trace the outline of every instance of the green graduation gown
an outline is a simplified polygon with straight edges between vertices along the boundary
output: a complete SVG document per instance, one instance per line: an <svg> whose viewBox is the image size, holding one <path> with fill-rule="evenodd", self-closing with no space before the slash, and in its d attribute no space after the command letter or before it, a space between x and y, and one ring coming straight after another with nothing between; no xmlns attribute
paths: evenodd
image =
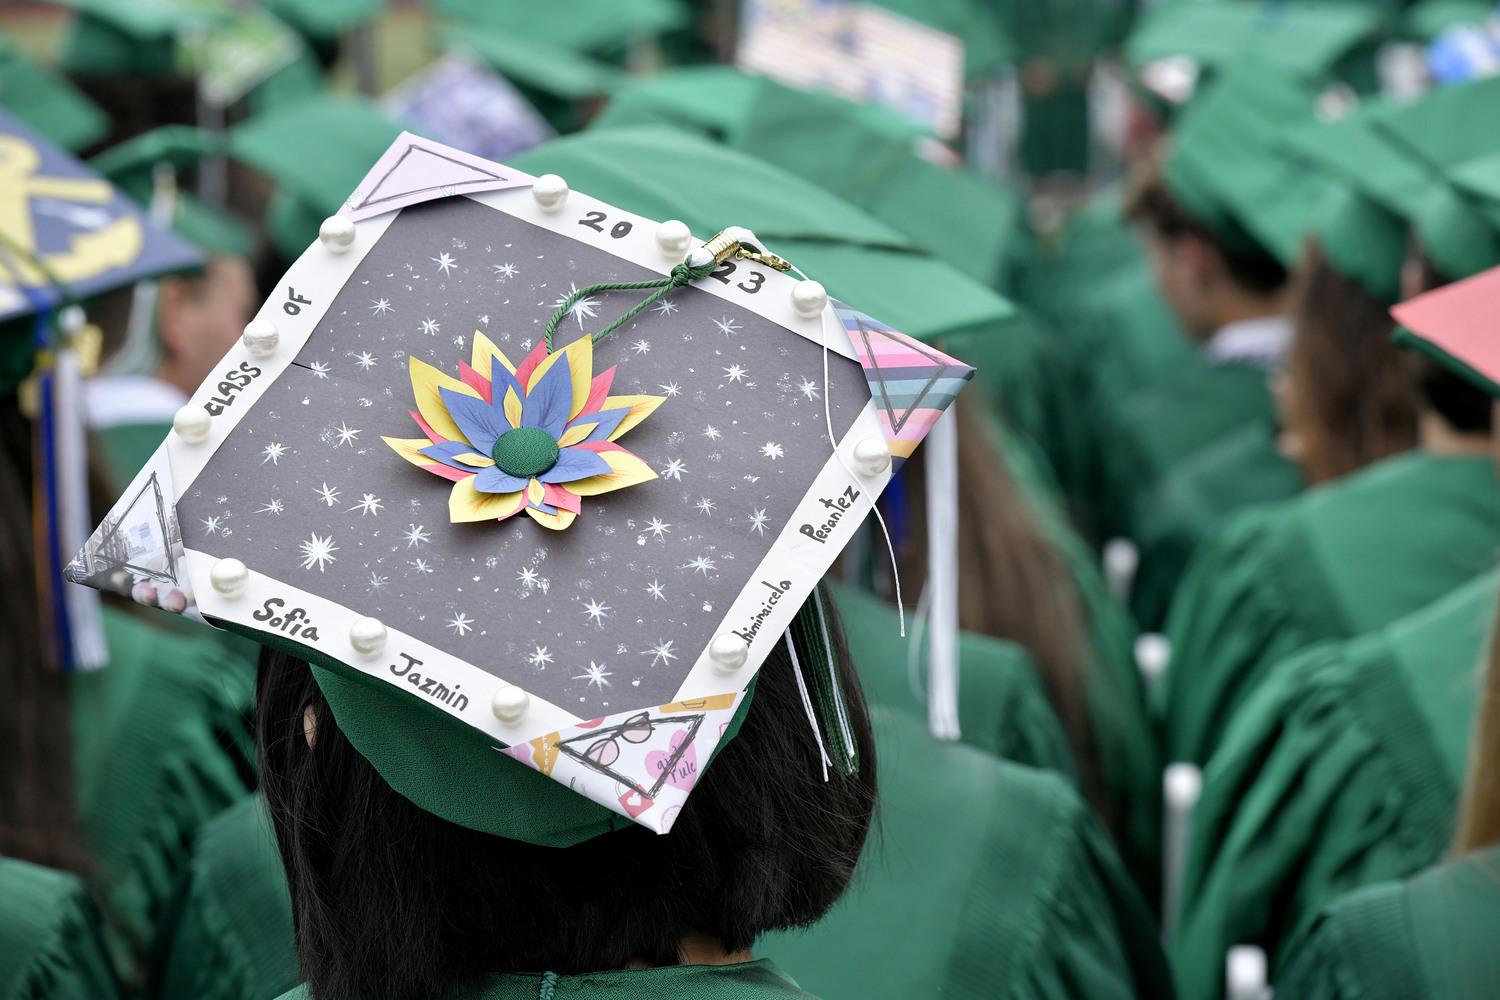
<svg viewBox="0 0 1500 1000"><path fill-rule="evenodd" d="M255 752L251 722L254 700L254 662L233 654L204 628L196 636L154 626L147 616L164 614L144 609L123 610L107 605L103 610L110 662L103 670L72 674L71 689L78 819L93 858L93 874L114 959L129 981L137 977L157 913L170 894L197 827L253 788Z"/></svg>
<svg viewBox="0 0 1500 1000"><path fill-rule="evenodd" d="M1419 451L1395 456L1282 503L1245 512L1228 523L1194 558L1167 619L1172 655L1166 679L1165 733L1168 760L1206 763L1238 707L1275 662L1318 640L1361 635L1417 610L1493 565L1500 497L1494 466L1486 456L1439 456Z"/></svg>
<svg viewBox="0 0 1500 1000"><path fill-rule="evenodd" d="M281 860L262 796L246 797L202 825L174 894L157 925L145 992L155 1000L262 1000L293 988L299 981L293 934L291 907Z"/></svg>
<svg viewBox="0 0 1500 1000"><path fill-rule="evenodd" d="M13 859L0 858L0 1000L113 1000L121 995L101 933L96 909L80 880L72 875Z"/></svg>
<svg viewBox="0 0 1500 1000"><path fill-rule="evenodd" d="M1400 882L1374 884L1339 900L1324 911L1305 944L1291 958L1275 989L1278 1000L1459 1000L1500 995L1500 951L1496 947L1496 928L1500 926L1500 847L1494 845Z"/></svg>
<svg viewBox="0 0 1500 1000"><path fill-rule="evenodd" d="M1180 462L1140 499L1134 520L1133 539L1138 548L1139 562L1130 594L1131 611L1143 630L1162 629L1173 594L1193 554L1231 514L1242 508L1286 499L1302 489L1302 478L1297 466L1276 452L1273 426L1257 423L1230 434Z"/></svg>
<svg viewBox="0 0 1500 1000"><path fill-rule="evenodd" d="M1195 813L1183 886L1181 918L1170 950L1182 995L1190 1000L1216 998L1222 988L1224 955L1229 946L1247 942L1263 946L1276 964L1324 906L1343 893L1374 881L1404 876L1438 861L1449 842L1478 694L1477 669L1494 609L1500 575L1491 571L1389 627L1352 640L1318 645L1280 664L1243 705L1206 770L1203 794Z"/></svg>
<svg viewBox="0 0 1500 1000"><path fill-rule="evenodd" d="M958 998L1170 998L1173 993L1149 912L1081 798L1058 777L1001 761L966 746L933 740L919 720L876 709L882 811L853 888L831 913L809 929L765 936L756 946L824 1000L865 1000L935 996Z"/></svg>

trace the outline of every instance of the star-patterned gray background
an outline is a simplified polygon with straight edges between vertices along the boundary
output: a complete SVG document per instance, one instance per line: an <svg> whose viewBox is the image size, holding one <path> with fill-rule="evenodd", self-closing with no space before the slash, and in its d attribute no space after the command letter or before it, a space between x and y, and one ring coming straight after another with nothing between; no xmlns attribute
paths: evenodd
<svg viewBox="0 0 1500 1000"><path fill-rule="evenodd" d="M230 434L178 506L187 546L245 562L253 569L371 616L589 718L669 701L830 454L825 424L822 348L733 303L687 286L596 344L594 374L617 365L611 393L667 396L656 412L617 441L659 472L656 480L584 500L583 512L568 530L551 532L522 513L503 522L452 525L446 508L452 483L405 462L380 437L420 438L407 362L410 354L454 376L471 357L473 333L481 330L517 365L535 345L559 302L578 286L658 276L605 252L457 196L405 209L356 269L295 361ZM590 297L559 326L554 348L600 329L649 293L619 290ZM830 353L831 415L840 437L871 396L859 365ZM296 294L315 300L328 292L298 288Z"/></svg>

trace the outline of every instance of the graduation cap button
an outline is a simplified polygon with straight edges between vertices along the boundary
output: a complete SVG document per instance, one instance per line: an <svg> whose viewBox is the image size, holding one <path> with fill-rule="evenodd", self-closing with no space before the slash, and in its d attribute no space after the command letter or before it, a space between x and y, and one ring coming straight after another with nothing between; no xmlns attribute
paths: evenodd
<svg viewBox="0 0 1500 1000"><path fill-rule="evenodd" d="M791 294L794 308L798 315L806 319L814 319L822 314L828 303L828 296L824 287L821 283L811 280L803 280L793 286Z"/></svg>
<svg viewBox="0 0 1500 1000"><path fill-rule="evenodd" d="M715 637L711 642L708 650L710 659L715 667L720 673L729 674L743 667L748 659L748 645L744 639L733 633L725 633Z"/></svg>
<svg viewBox="0 0 1500 1000"><path fill-rule="evenodd" d="M505 684L498 688L492 697L491 707L496 718L505 723L516 724L528 713L530 700L529 695L521 688L515 685Z"/></svg>
<svg viewBox="0 0 1500 1000"><path fill-rule="evenodd" d="M246 348L254 357L262 359L271 357L275 352L279 343L279 333L275 325L270 320L254 319L246 326L242 335L242 342Z"/></svg>
<svg viewBox="0 0 1500 1000"><path fill-rule="evenodd" d="M544 174L535 180L532 190L533 196L543 211L551 213L561 210L566 202L569 192L569 187L563 178L555 174Z"/></svg>
<svg viewBox="0 0 1500 1000"><path fill-rule="evenodd" d="M362 617L351 626L349 636L350 645L361 655L369 657L379 655L384 649L387 643L388 635L387 629L379 619L372 617Z"/></svg>
<svg viewBox="0 0 1500 1000"><path fill-rule="evenodd" d="M892 458L889 446L884 439L873 437L866 437L857 442L853 448L852 457L855 468L862 476L871 477L879 475L890 466Z"/></svg>
<svg viewBox="0 0 1500 1000"><path fill-rule="evenodd" d="M319 240L331 253L340 254L347 252L353 245L356 237L356 228L353 221L345 217L336 215L323 220L319 230Z"/></svg>
<svg viewBox="0 0 1500 1000"><path fill-rule="evenodd" d="M189 444L200 444L207 440L211 427L211 416L201 407L189 403L177 410L173 419L173 428L182 440Z"/></svg>
<svg viewBox="0 0 1500 1000"><path fill-rule="evenodd" d="M249 572L245 562L233 557L217 560L210 570L210 583L214 591L227 598L234 599L241 597L245 592L249 578Z"/></svg>
<svg viewBox="0 0 1500 1000"><path fill-rule="evenodd" d="M680 261L687 253L691 245L692 235L687 225L679 220L669 220L660 224L656 232L656 241L665 256Z"/></svg>

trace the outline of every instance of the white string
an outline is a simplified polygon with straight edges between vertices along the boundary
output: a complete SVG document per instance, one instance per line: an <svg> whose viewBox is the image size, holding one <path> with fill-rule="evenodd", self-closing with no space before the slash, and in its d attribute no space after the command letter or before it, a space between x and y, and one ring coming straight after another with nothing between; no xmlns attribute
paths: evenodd
<svg viewBox="0 0 1500 1000"><path fill-rule="evenodd" d="M828 768L831 761L827 753L814 709L800 666L790 628L784 634L795 677L808 719L817 743L821 759L823 781L828 782Z"/></svg>
<svg viewBox="0 0 1500 1000"><path fill-rule="evenodd" d="M820 594L815 589L813 597L817 612L825 651L834 704L843 742L848 751L851 762L857 762L857 753L849 722L840 684L837 675L837 667L834 659L832 645Z"/></svg>
<svg viewBox="0 0 1500 1000"><path fill-rule="evenodd" d="M924 582L914 614L913 634L908 646L907 665L909 688L914 698L925 703L926 695L921 679L922 655L925 650L924 639L926 620L930 606L930 591Z"/></svg>

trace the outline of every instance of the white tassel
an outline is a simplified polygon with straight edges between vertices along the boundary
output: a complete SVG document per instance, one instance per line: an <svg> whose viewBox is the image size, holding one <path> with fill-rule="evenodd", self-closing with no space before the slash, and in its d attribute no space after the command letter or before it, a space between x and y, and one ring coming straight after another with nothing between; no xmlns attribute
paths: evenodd
<svg viewBox="0 0 1500 1000"><path fill-rule="evenodd" d="M56 355L53 378L54 430L54 457L56 471L59 550L65 560L81 550L90 536L92 523L88 500L88 454L82 398L82 378L76 353L71 347L63 347ZM107 665L108 653L103 631L98 590L65 582L63 589L73 653L72 668L96 669ZM55 574L61 574L63 566L52 567Z"/></svg>
<svg viewBox="0 0 1500 1000"><path fill-rule="evenodd" d="M937 420L926 437L926 509L928 552L928 578L926 592L930 594L928 714L930 730L938 739L957 740L960 736L958 709L959 688L958 625L958 446L956 425L950 410Z"/></svg>

